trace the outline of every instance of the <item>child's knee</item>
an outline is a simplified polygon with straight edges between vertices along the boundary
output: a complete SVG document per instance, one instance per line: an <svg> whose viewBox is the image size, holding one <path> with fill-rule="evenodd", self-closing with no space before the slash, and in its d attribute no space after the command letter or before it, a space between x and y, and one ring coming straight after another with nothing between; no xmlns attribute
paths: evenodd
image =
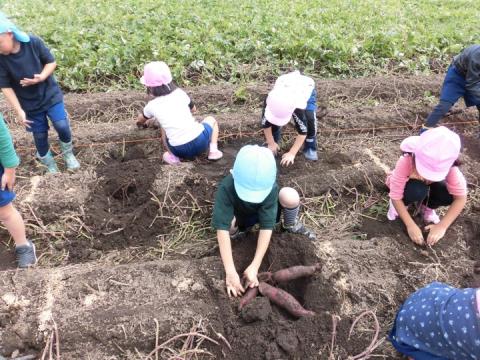
<svg viewBox="0 0 480 360"><path fill-rule="evenodd" d="M300 198L298 192L294 189L290 187L284 187L280 190L279 195L279 200L282 207L287 208L293 208L297 207L300 203Z"/></svg>
<svg viewBox="0 0 480 360"><path fill-rule="evenodd" d="M208 116L201 122L204 123L205 123L209 125L213 128L218 127L218 124L214 117L210 116Z"/></svg>
<svg viewBox="0 0 480 360"><path fill-rule="evenodd" d="M428 193L428 186L420 180L409 180L405 186L404 195L404 199L405 204L409 204L415 202L423 200L427 197Z"/></svg>
<svg viewBox="0 0 480 360"><path fill-rule="evenodd" d="M4 206L0 207L0 222L5 223L3 222L8 222L8 220L12 218L15 214L15 209L11 203Z"/></svg>

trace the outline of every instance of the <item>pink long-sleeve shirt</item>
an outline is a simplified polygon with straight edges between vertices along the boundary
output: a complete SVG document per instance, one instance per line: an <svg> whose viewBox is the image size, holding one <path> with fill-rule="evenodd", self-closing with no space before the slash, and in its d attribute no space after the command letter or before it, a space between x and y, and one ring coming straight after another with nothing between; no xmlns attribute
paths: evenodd
<svg viewBox="0 0 480 360"><path fill-rule="evenodd" d="M399 200L403 199L405 186L414 170L415 170L413 158L410 154L403 154L397 162L394 170L387 176L386 183L390 190L389 196L393 200ZM449 193L454 196L466 196L467 192L467 183L465 177L457 166L453 166L450 170L445 179L446 186Z"/></svg>

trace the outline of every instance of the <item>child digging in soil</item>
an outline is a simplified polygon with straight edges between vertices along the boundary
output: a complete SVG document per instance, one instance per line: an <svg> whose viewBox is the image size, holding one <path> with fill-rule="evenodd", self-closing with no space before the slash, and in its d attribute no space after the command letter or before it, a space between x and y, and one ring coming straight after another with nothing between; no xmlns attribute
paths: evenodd
<svg viewBox="0 0 480 360"><path fill-rule="evenodd" d="M10 134L2 116L0 114L0 174L1 178L0 199L0 220L12 237L16 246L15 251L18 267L23 268L32 266L37 262L34 244L26 238L25 226L22 217L12 204L15 197L13 190L15 182L15 169L19 163L19 159L15 151Z"/></svg>
<svg viewBox="0 0 480 360"><path fill-rule="evenodd" d="M298 70L281 76L276 81L274 87L268 96L265 102L262 114L262 126L268 148L276 155L280 148L279 143L281 135L281 127L287 124L293 116L296 130L298 134L293 145L287 153L283 154L280 164L284 167L294 163L295 157L302 146L304 155L307 160L318 161L316 138L317 127L316 112L317 107L316 102L316 91L313 79L301 74Z"/></svg>
<svg viewBox="0 0 480 360"><path fill-rule="evenodd" d="M313 240L316 236L298 220L300 201L298 192L292 188L285 187L279 190L276 180L276 164L272 152L266 148L255 145L245 145L237 154L231 174L224 178L216 192L213 212L212 227L216 229L220 252L226 275L226 284L228 296L239 296L246 290L242 285L232 257L231 237L238 236L240 232L246 232L259 222L260 228L256 251L252 261L243 274L246 287L255 287L259 285L257 275L263 258L268 248L273 229L280 218L280 215L283 211L283 229L289 232L306 235Z"/></svg>
<svg viewBox="0 0 480 360"><path fill-rule="evenodd" d="M418 360L445 360L450 359L455 360L480 359L480 289L469 288L465 289L458 289L442 283L434 282L418 290L410 296L402 306L397 314L389 339L397 350L411 359Z"/></svg>
<svg viewBox="0 0 480 360"><path fill-rule="evenodd" d="M209 149L208 160L218 160L224 155L218 149L217 144L219 129L217 121L211 116L204 119L202 123L197 122L191 113L195 110L195 106L186 93L174 84L169 67L163 62L151 62L144 66L144 74L140 81L147 87L147 92L155 98L149 102L137 119L137 126L150 126L158 124L161 128L162 142L166 151L163 155L163 160L169 164L178 164L181 159L192 159Z"/></svg>
<svg viewBox="0 0 480 360"><path fill-rule="evenodd" d="M479 113L479 122L480 120L480 45L473 45L468 47L455 57L449 67L441 90L440 101L428 117L425 124L422 128L422 132L436 126L439 121L443 118L454 104L458 101L460 97L464 98L467 107L476 106ZM480 132L477 134L480 136Z"/></svg>
<svg viewBox="0 0 480 360"><path fill-rule="evenodd" d="M390 189L390 204L387 216L389 220L394 220L399 216L406 226L410 239L420 245L424 244L424 238L421 230L412 218L408 211L407 206L411 204L418 204L425 223L432 223L424 228L429 231L426 241L427 245L433 245L442 238L449 227L459 215L466 203L467 187L465 178L457 166L461 145L459 136L445 127L442 126L425 132L419 136L412 136L406 139L401 143L400 148L404 153L397 162L394 170L387 178L387 185ZM449 206L448 210L441 220L434 210L441 206Z"/></svg>
<svg viewBox="0 0 480 360"><path fill-rule="evenodd" d="M58 173L58 168L49 147L48 134L50 120L59 137L60 146L67 169L72 170L78 169L80 165L73 153L72 136L69 122L63 101L63 95L53 75L56 65L55 59L50 51L39 37L22 32L8 19L0 13L0 87L7 100L16 112L17 118L25 127L28 132L32 132L37 152L37 157L50 173Z"/></svg>

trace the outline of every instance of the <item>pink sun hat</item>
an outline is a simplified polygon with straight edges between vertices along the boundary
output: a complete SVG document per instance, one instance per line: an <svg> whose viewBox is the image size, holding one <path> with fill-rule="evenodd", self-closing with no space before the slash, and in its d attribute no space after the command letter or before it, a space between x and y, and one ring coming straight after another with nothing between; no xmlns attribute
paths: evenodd
<svg viewBox="0 0 480 360"><path fill-rule="evenodd" d="M287 124L290 120L295 109L296 109L295 100L292 96L288 90L282 89L274 88L268 95L266 102L266 106L264 115L267 121L274 125L279 126L283 126Z"/></svg>
<svg viewBox="0 0 480 360"><path fill-rule="evenodd" d="M140 80L142 84L148 87L155 87L169 84L173 80L171 72L167 64L163 62L158 61L148 63L144 67L144 73Z"/></svg>
<svg viewBox="0 0 480 360"><path fill-rule="evenodd" d="M414 147L415 162L415 166L420 176L428 180L436 182L444 180L449 172L454 163L458 158L460 153L461 147L460 137L455 133L444 126L442 126L426 131L419 136Z"/></svg>

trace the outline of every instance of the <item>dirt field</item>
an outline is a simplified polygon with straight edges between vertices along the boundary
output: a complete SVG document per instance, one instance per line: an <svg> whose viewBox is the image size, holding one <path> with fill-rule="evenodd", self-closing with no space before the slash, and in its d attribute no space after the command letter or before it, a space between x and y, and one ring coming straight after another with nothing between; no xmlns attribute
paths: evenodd
<svg viewBox="0 0 480 360"><path fill-rule="evenodd" d="M456 123L464 143L462 169L469 183L470 193L467 208L442 241L432 249L417 247L409 240L401 223L386 221L387 195L382 164L392 168L399 155L399 142L416 131L411 127L420 124L433 106L441 84L441 77L394 78L383 77L340 81L319 81L319 161L306 163L300 155L292 167L279 170L279 185L296 187L303 197L302 219L317 232L317 240L275 232L262 269L277 270L291 265L322 263L322 271L311 278L283 286L317 316L297 320L260 297L239 314L237 300L229 300L224 291L224 273L210 222L215 186L230 170L236 152L243 144L263 142L259 129L259 106L268 89L268 84L252 84L243 88L221 85L187 89L199 109L198 118L212 113L221 123L223 159L213 164L203 158L174 167L162 164L157 130L137 130L132 119L147 97L143 93L131 92L65 96L82 169L73 174L46 175L34 159L31 137L15 125L10 125L22 162L18 175L16 204L24 216L30 238L35 241L40 259L37 268L26 271L15 271L12 242L3 229L0 250L0 354L5 356L34 354L40 358L57 327L60 354L65 359L146 359L156 345L178 336L161 348L160 359L200 358L239 359L345 359L365 351L375 334L375 324L371 315L363 318L349 337L349 330L354 320L367 309L375 312L381 328L372 354L379 358L401 359L384 338L392 324L397 307L410 292L436 279L458 286L480 286L479 266L474 266L480 255L480 142L473 137L477 127L460 123L476 119L476 113L457 105L445 122ZM234 243L234 256L237 269L242 272L253 256L256 233ZM286 145L294 134L292 128L283 134Z"/></svg>

